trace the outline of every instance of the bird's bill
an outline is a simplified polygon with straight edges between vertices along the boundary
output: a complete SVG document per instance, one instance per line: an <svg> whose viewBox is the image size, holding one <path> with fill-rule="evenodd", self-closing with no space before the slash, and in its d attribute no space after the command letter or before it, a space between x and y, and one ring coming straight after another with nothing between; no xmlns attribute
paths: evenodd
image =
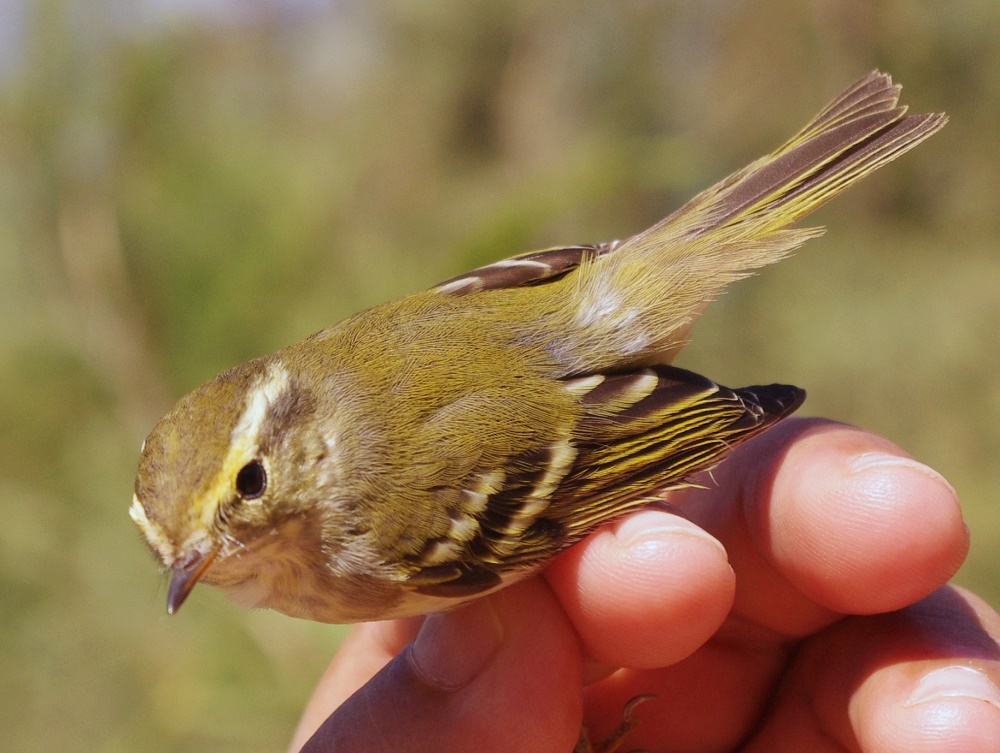
<svg viewBox="0 0 1000 753"><path fill-rule="evenodd" d="M172 574L167 599L167 611L171 616L179 609L201 577L211 564L217 554L216 549L207 553L193 552L178 559L172 567Z"/></svg>

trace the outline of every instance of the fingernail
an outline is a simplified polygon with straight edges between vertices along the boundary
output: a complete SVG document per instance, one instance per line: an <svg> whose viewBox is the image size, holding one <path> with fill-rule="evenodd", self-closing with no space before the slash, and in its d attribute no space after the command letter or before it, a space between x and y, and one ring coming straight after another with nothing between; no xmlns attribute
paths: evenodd
<svg viewBox="0 0 1000 753"><path fill-rule="evenodd" d="M632 548L662 541L679 536L710 543L725 554L725 549L719 541L699 527L676 516L653 510L647 510L630 515L621 522L615 532L616 539L623 548Z"/></svg>
<svg viewBox="0 0 1000 753"><path fill-rule="evenodd" d="M873 468L885 467L890 468L907 468L918 472L940 483L957 496L957 492L944 476L932 468L913 459L899 456L879 453L865 453L854 458L850 461L849 468L852 472L858 473Z"/></svg>
<svg viewBox="0 0 1000 753"><path fill-rule="evenodd" d="M414 643L411 652L411 661L430 683L446 690L453 690L464 686L482 672L500 648L504 633L503 626L489 599L482 598L453 612L433 615L427 618Z"/></svg>
<svg viewBox="0 0 1000 753"><path fill-rule="evenodd" d="M906 703L907 707L945 698L968 698L986 702L1000 709L1000 692L986 674L973 668L955 665L931 672L920 681Z"/></svg>

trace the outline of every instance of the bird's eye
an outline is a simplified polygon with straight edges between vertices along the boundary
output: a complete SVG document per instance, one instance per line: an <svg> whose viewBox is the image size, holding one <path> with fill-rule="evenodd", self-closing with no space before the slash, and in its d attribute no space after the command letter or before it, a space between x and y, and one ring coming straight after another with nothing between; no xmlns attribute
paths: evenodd
<svg viewBox="0 0 1000 753"><path fill-rule="evenodd" d="M237 474L235 484L237 492L244 499L256 499L265 492L267 480L266 473L262 462L255 459L244 465Z"/></svg>

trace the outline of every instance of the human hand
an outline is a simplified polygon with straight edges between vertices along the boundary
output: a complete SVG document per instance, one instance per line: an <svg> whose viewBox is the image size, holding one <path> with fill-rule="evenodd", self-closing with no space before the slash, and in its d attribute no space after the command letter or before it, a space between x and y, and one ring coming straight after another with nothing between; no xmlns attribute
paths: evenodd
<svg viewBox="0 0 1000 753"><path fill-rule="evenodd" d="M817 420L789 420L736 450L700 487L668 495L676 510L651 508L605 527L557 558L544 573L452 612L418 619L355 626L319 684L292 743L292 750L392 752L511 751L566 753L574 747L582 719L597 739L618 725L625 702L642 693L659 695L636 709L643 725L626 739L623 749L781 751L995 751L1000 737L1000 616L971 593L945 585L967 554L968 537L953 489L937 473L911 459L887 441L850 427Z"/></svg>

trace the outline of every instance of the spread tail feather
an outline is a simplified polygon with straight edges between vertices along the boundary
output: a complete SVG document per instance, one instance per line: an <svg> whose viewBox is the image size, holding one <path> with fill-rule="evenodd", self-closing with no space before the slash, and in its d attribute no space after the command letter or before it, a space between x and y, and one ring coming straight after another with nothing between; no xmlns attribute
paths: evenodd
<svg viewBox="0 0 1000 753"><path fill-rule="evenodd" d="M874 71L853 84L825 108L806 126L777 150L701 193L661 222L628 242L657 233L697 217L699 221L683 223L686 236L696 236L730 225L743 225L747 236L758 238L795 222L867 175L913 148L940 129L948 121L945 114L905 115L907 107L897 105L901 87L893 84L889 75Z"/></svg>
<svg viewBox="0 0 1000 753"><path fill-rule="evenodd" d="M753 270L782 259L807 240L820 234L823 228L792 228L788 227L860 179L908 151L939 130L947 121L945 114L905 115L906 108L897 104L900 89L888 75L873 71L848 88L784 145L703 192L653 227L616 245L603 246L591 260L584 259L574 277L574 298L581 303L572 323L568 323L570 353L597 356L570 364L570 373L583 373L625 360L632 363L668 363L683 343L698 314L729 284L751 274ZM598 342L599 348L583 345Z"/></svg>

